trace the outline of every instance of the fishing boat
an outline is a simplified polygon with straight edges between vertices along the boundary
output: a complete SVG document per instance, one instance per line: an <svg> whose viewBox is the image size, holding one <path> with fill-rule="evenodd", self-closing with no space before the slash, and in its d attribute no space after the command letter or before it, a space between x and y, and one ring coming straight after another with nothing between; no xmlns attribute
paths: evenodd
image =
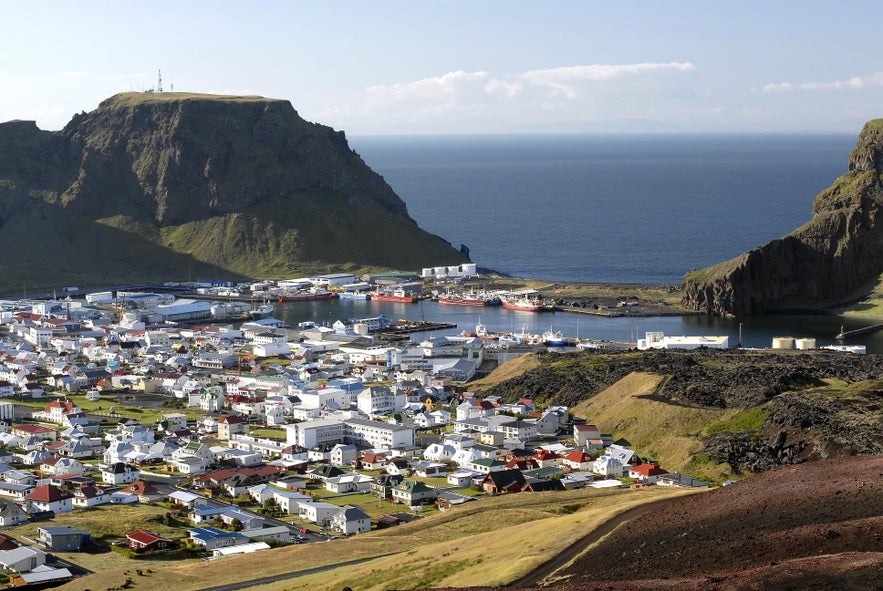
<svg viewBox="0 0 883 591"><path fill-rule="evenodd" d="M554 331L550 326L549 330L544 332L542 336L544 344L547 346L552 347L564 346L566 344L566 340L561 331Z"/></svg>
<svg viewBox="0 0 883 591"><path fill-rule="evenodd" d="M267 302L249 311L248 315L252 319L261 319L270 317L273 314L274 310L273 306Z"/></svg>
<svg viewBox="0 0 883 591"><path fill-rule="evenodd" d="M298 292L286 292L278 295L277 300L279 302L295 302L316 301L329 300L338 297L337 293L324 290L313 289L313 290Z"/></svg>
<svg viewBox="0 0 883 591"><path fill-rule="evenodd" d="M396 288L390 292L384 292L378 291L370 293L370 299L373 301L383 301L405 303L414 303L418 300L416 297L408 293L402 288Z"/></svg>
<svg viewBox="0 0 883 591"><path fill-rule="evenodd" d="M542 309L541 303L536 299L531 299L523 297L516 298L502 298L502 304L504 309L519 311L526 311L535 312Z"/></svg>
<svg viewBox="0 0 883 591"><path fill-rule="evenodd" d="M478 306L487 306L487 299L483 297L468 295L447 294L438 296L438 303L446 305Z"/></svg>

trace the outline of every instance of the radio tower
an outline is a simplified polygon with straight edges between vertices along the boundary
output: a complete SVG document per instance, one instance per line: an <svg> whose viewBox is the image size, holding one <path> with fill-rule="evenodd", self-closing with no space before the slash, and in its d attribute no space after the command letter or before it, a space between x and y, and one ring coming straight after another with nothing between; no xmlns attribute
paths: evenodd
<svg viewBox="0 0 883 591"><path fill-rule="evenodd" d="M158 70L158 81L157 90L158 94L163 92L162 83L161 70Z"/></svg>

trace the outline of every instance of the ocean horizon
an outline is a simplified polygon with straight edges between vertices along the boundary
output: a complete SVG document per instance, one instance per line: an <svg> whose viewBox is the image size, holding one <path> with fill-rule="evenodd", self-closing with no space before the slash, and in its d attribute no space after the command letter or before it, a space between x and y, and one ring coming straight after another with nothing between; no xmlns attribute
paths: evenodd
<svg viewBox="0 0 883 591"><path fill-rule="evenodd" d="M814 197L847 170L848 158L858 134L719 134L697 135L645 134L571 134L436 136L350 136L350 146L405 200L409 213L422 228L458 246L467 245L472 260L481 267L514 276L574 283L679 284L687 271L723 262L794 230L811 218Z"/></svg>

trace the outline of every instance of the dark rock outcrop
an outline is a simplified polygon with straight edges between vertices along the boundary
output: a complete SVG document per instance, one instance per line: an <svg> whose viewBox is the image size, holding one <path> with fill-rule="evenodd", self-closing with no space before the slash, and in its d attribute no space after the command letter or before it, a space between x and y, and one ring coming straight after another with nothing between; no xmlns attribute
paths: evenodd
<svg viewBox="0 0 883 591"><path fill-rule="evenodd" d="M0 269L0 288L21 287L21 282L34 282L39 271L52 283L126 280L134 259L138 262L140 279L180 279L187 271L241 278L292 273L302 270L369 267L408 268L465 261L467 257L445 241L420 229L392 188L349 147L343 133L303 120L288 101L262 98L165 93L124 93L104 100L94 112L77 114L60 132L40 131L33 122L16 121L0 124L0 247L15 248L22 258ZM20 249L23 240L33 248Z"/></svg>
<svg viewBox="0 0 883 591"><path fill-rule="evenodd" d="M850 157L848 171L815 198L812 220L790 234L716 266L689 272L683 282L683 304L688 308L711 314L722 315L755 314L779 310L819 308L843 300L865 283L883 273L883 222L880 218L883 209L883 120L873 120L866 124Z"/></svg>

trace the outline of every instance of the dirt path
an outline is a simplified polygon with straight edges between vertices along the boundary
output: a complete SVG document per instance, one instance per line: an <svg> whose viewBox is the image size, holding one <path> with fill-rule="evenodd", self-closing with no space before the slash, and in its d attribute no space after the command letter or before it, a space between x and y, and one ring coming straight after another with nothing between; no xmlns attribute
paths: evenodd
<svg viewBox="0 0 883 591"><path fill-rule="evenodd" d="M654 501L631 508L617 515L604 523L547 562L541 565L529 573L505 586L511 588L536 587L544 580L566 565L589 547L624 523L636 518L639 518L649 513L658 501Z"/></svg>

